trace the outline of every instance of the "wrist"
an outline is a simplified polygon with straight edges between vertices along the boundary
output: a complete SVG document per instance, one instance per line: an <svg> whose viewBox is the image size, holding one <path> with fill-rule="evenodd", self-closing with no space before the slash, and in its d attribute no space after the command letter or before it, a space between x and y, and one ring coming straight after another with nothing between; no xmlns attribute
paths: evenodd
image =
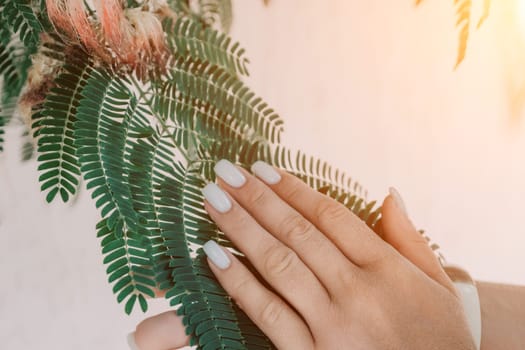
<svg viewBox="0 0 525 350"><path fill-rule="evenodd" d="M501 349L516 350L525 348L525 287L507 285L483 282L477 282L481 308L482 327L481 350L492 350Z"/></svg>

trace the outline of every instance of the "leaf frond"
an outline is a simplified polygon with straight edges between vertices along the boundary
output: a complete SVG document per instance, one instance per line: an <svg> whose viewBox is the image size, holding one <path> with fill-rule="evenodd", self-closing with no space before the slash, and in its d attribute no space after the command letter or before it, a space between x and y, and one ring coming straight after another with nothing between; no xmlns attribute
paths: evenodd
<svg viewBox="0 0 525 350"><path fill-rule="evenodd" d="M5 87L4 93L8 95L2 95L2 99L5 96L18 96L25 81L27 76L27 72L31 66L31 60L30 55L34 52L24 47L22 43L14 36L7 44L0 43L0 75L3 79L3 83Z"/></svg>
<svg viewBox="0 0 525 350"><path fill-rule="evenodd" d="M459 35L458 54L456 62L456 67L459 66L464 59L466 55L467 48L470 31L471 18L472 0L453 0L456 7L456 14L457 16L456 25L459 31Z"/></svg>
<svg viewBox="0 0 525 350"><path fill-rule="evenodd" d="M30 132L27 128L22 134L23 143L21 151L21 157L22 161L28 161L33 158L33 157L35 153L35 147L33 142L33 138L31 137Z"/></svg>
<svg viewBox="0 0 525 350"><path fill-rule="evenodd" d="M74 125L78 159L81 165L80 169L89 189L93 189L92 198L96 200L96 207L100 208L103 219L98 227L105 256L104 263L108 265L109 282L115 282L114 291L117 295L117 300L121 302L127 299L125 310L130 313L137 300L144 312L147 308L146 296L154 297L153 289L156 285L154 272L152 268L150 234L147 226L149 221L133 206L137 204L131 192L129 168L126 164L126 157L128 138L135 138L139 133L134 129L133 116L140 118L140 102L123 79L103 69L93 69L81 94L83 96L77 109L77 120Z"/></svg>
<svg viewBox="0 0 525 350"><path fill-rule="evenodd" d="M4 0L0 5L0 19L5 25L9 27L12 32L18 34L21 41L24 43L25 47L32 48L37 48L39 41L39 36L43 29L41 24L33 8L31 0Z"/></svg>
<svg viewBox="0 0 525 350"><path fill-rule="evenodd" d="M77 148L74 134L77 110L82 97L81 93L93 69L93 64L79 47L79 54L69 56L62 67L62 72L54 81L55 85L47 95L42 107L33 116L33 125L34 135L38 140L39 165L38 169L41 173L40 180L42 184L40 190L48 192L46 199L51 203L59 193L64 202L68 201L70 196L74 196L78 189L80 173L80 168L76 152Z"/></svg>
<svg viewBox="0 0 525 350"><path fill-rule="evenodd" d="M234 116L249 128L245 131L247 136L256 135L273 143L279 142L283 128L283 120L262 99L258 97L237 78L216 66L210 65L204 62L194 61L180 56L175 62L174 67L169 70L166 75L167 81L175 85L176 90L182 94L208 103L227 115Z"/></svg>
<svg viewBox="0 0 525 350"><path fill-rule="evenodd" d="M248 60L241 46L217 29L219 22L228 29L231 23L231 0L167 0L171 10L164 8L152 14L161 18L169 50L163 51L159 66L143 72L102 59L95 52L85 51L60 36L46 20L44 0L0 0L0 39L0 74L3 90L0 105L0 151L4 127L11 117L19 94L26 81L32 53L37 52L55 63L44 101L33 107L32 130L36 138L41 187L50 202L60 196L66 202L77 192L81 181L85 183L102 217L96 227L108 279L119 303L123 303L126 314L138 307L144 311L148 308L147 297L154 297L155 287L165 292L171 306L177 306L193 345L201 349L275 349L274 345L225 292L209 268L201 246L211 238L228 249L259 277L255 269L211 219L204 207L202 187L217 178L213 167L219 159L227 159L247 169L257 160L263 160L300 178L308 185L340 202L373 228L379 219L380 207L366 199L366 191L345 173L323 161L280 145L284 122L279 115L240 79L248 74ZM149 4L141 0L125 0L124 6L150 11ZM467 11L458 5L458 14ZM467 20L461 19L458 26Z"/></svg>
<svg viewBox="0 0 525 350"><path fill-rule="evenodd" d="M204 184L204 180L195 168L186 168L179 162L173 161L171 170L164 176L156 176L157 203L161 225L161 233L166 245L166 253L169 257L173 287L165 294L173 306L180 305L178 312L183 318L187 331L191 336L191 344L204 348L216 349L225 346L242 349L247 345L247 337L257 338L261 348L271 349L270 342L237 307L213 276L202 249L196 249L210 239L219 237L218 227L209 218L204 209L201 189Z"/></svg>
<svg viewBox="0 0 525 350"><path fill-rule="evenodd" d="M5 129L12 119L13 117L14 111L16 107L16 96L11 96L6 90L6 85L3 85L1 93L2 95L0 99L0 152L3 152Z"/></svg>
<svg viewBox="0 0 525 350"><path fill-rule="evenodd" d="M226 70L232 74L249 75L247 66L249 62L245 55L245 50L240 47L239 43L233 43L230 37L209 27L204 27L201 23L183 17L176 21L169 19L164 21L164 27L167 34L168 44L171 50L179 55L185 57L189 56L196 60L206 61L211 64L216 65Z"/></svg>
<svg viewBox="0 0 525 350"><path fill-rule="evenodd" d="M483 12L478 22L477 27L478 29L482 26L489 16L490 15L491 1L492 0L483 0Z"/></svg>

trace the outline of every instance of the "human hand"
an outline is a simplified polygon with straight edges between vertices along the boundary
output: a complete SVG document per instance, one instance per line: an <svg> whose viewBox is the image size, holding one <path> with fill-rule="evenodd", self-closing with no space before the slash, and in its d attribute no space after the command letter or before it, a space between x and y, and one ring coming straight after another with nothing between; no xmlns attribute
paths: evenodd
<svg viewBox="0 0 525 350"><path fill-rule="evenodd" d="M228 194L212 183L204 189L207 200L206 207L211 217L248 258L275 291L268 290L230 253L212 243L206 244L206 250L213 262L210 266L223 286L249 316L270 338L279 349L475 349L456 291L423 238L416 231L403 211L401 202L389 195L384 202L380 232L388 243L383 241L345 207L308 187L297 178L259 162L252 169L266 184L242 169L232 166L229 162L221 161L216 168L220 185ZM181 328L180 320L171 312L150 319L137 328L135 339L141 350L158 350L183 346L187 339L182 334L168 334L167 325ZM170 343L160 344L160 339L172 339ZM156 333L156 345L150 342Z"/></svg>

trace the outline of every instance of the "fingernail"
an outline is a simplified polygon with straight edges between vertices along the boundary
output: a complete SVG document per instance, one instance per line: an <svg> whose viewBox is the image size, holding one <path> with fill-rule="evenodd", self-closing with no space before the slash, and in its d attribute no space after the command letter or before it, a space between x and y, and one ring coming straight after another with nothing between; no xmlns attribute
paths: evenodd
<svg viewBox="0 0 525 350"><path fill-rule="evenodd" d="M133 333L128 334L127 338L128 344L131 350L140 350L136 344L135 339L135 332L131 332Z"/></svg>
<svg viewBox="0 0 525 350"><path fill-rule="evenodd" d="M251 171L266 183L270 185L276 184L281 180L281 176L272 166L265 162L261 161L257 161L251 165Z"/></svg>
<svg viewBox="0 0 525 350"><path fill-rule="evenodd" d="M405 215L409 215L408 214L406 207L402 198L400 194L394 187L390 187L389 190L389 192L393 199L399 209L405 213Z"/></svg>
<svg viewBox="0 0 525 350"><path fill-rule="evenodd" d="M232 204L230 200L225 193L219 186L214 183L210 183L203 188L202 192L205 198L215 209L221 213L225 213L231 209Z"/></svg>
<svg viewBox="0 0 525 350"><path fill-rule="evenodd" d="M214 265L223 270L229 267L231 263L229 258L225 251L214 241L210 240L203 245L203 250Z"/></svg>
<svg viewBox="0 0 525 350"><path fill-rule="evenodd" d="M245 177L242 173L236 166L226 159L223 159L216 163L214 169L216 174L228 184L233 187L238 188L244 185L246 181Z"/></svg>

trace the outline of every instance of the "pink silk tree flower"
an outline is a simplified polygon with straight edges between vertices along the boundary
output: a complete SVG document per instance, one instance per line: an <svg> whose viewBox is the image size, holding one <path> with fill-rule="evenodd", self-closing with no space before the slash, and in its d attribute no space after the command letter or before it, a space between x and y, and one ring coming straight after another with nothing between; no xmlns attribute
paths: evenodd
<svg viewBox="0 0 525 350"><path fill-rule="evenodd" d="M127 65L142 72L151 64L162 65L165 58L166 49L165 38L159 16L166 16L166 10L162 4L157 4L148 8L157 8L154 13L142 8L124 9L121 0L94 0L94 15L90 15L83 0L46 0L49 18L57 29L70 40L80 43L91 53L106 63Z"/></svg>

